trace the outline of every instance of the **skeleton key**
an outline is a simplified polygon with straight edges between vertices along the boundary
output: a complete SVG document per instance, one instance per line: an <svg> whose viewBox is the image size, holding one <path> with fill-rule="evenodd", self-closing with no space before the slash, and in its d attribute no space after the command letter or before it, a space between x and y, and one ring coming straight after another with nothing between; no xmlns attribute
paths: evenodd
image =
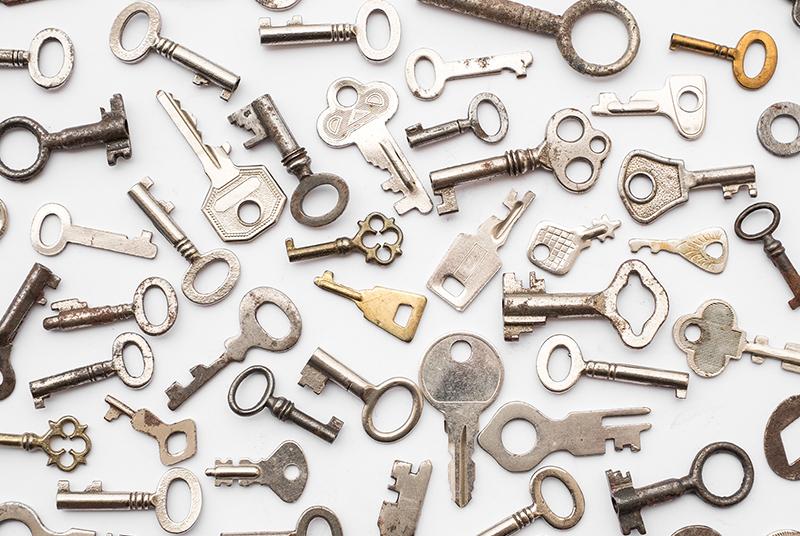
<svg viewBox="0 0 800 536"><path fill-rule="evenodd" d="M407 85L414 96L423 100L432 100L440 96L444 89L445 83L450 80L495 74L501 73L506 70L513 72L519 79L527 76L527 69L533 62L532 52L526 51L445 62L439 54L430 48L420 48L411 53L407 59L405 67L405 77ZM433 84L428 88L422 87L417 80L415 68L418 62L428 60L433 65L434 77Z"/></svg>
<svg viewBox="0 0 800 536"><path fill-rule="evenodd" d="M728 258L728 240L726 232L721 227L710 227L702 230L680 239L629 239L629 246L632 252L637 252L644 247L649 248L653 254L663 251L677 254L698 267L710 273L719 274L725 269ZM719 256L712 255L708 249L712 244L717 244L723 249Z"/></svg>
<svg viewBox="0 0 800 536"><path fill-rule="evenodd" d="M22 50L0 49L0 67L27 67L31 78L36 84L45 89L55 89L60 87L69 79L74 63L74 46L68 35L60 29L52 28L46 28L35 35L28 50ZM50 41L56 41L60 44L63 54L63 62L58 72L53 75L46 75L41 71L40 62L40 56L43 45Z"/></svg>
<svg viewBox="0 0 800 536"><path fill-rule="evenodd" d="M467 118L455 120L424 129L420 122L405 129L406 137L410 147L414 147L426 145L452 138L470 130L480 139L488 143L496 143L502 140L507 134L509 123L507 110L501 100L495 94L483 92L475 96L470 103ZM481 126L478 110L481 103L486 103L492 106L498 114L499 120L499 129L491 135Z"/></svg>
<svg viewBox="0 0 800 536"><path fill-rule="evenodd" d="M92 531L72 528L62 532L56 532L47 528L33 509L23 503L13 502L0 503L0 525L6 521L17 521L21 523L30 531L31 536L96 536L96 532ZM4 3L7 5L14 5L5 0L0 0L0 3Z"/></svg>
<svg viewBox="0 0 800 536"><path fill-rule="evenodd" d="M616 230L621 226L621 220L611 220L605 214L599 219L593 220L591 227L580 226L574 229L568 229L549 221L540 222L534 230L528 249L528 258L535 265L549 272L559 275L566 274L572 267L583 249L590 247L594 238L603 242L608 238L613 238ZM545 256L537 255L536 248L545 249Z"/></svg>
<svg viewBox="0 0 800 536"><path fill-rule="evenodd" d="M366 160L373 165L390 173L391 177L381 185L384 190L402 194L402 199L394 203L395 210L401 215L415 208L425 215L432 210L432 202L419 179L397 143L386 127L386 122L397 112L398 98L396 91L388 84L381 82L372 82L364 84L352 78L342 78L335 81L328 89L327 98L328 107L318 118L317 129L319 135L329 146L341 148L355 143ZM346 107L337 100L340 91L348 88L354 90L357 96L354 104Z"/></svg>
<svg viewBox="0 0 800 536"><path fill-rule="evenodd" d="M453 500L461 509L470 502L475 478L475 465L472 459L475 440L479 430L479 416L498 396L504 377L503 365L495 349L484 339L465 333L457 333L440 338L428 350L421 364L419 376L420 386L428 402L444 415L451 460L448 467L450 486ZM466 360L456 361L451 352L453 346L460 342L468 344L471 352Z"/></svg>
<svg viewBox="0 0 800 536"><path fill-rule="evenodd" d="M381 536L414 536L427 490L432 470L432 464L430 460L426 460L420 463L418 471L414 474L411 463L396 460L393 465L391 476L394 482L388 486L389 490L397 493L397 500L390 502L385 500L381 507L377 524Z"/></svg>
<svg viewBox="0 0 800 536"><path fill-rule="evenodd" d="M512 190L503 202L509 213L502 219L492 216L479 227L476 234L460 233L455 239L427 283L427 288L436 294L458 311L464 311L500 269L502 264L497 250L505 244L513 227L536 196L530 191L526 192L522 199L518 199L516 191ZM455 280L464 288L459 294L454 294L445 287L445 282L450 279Z"/></svg>
<svg viewBox="0 0 800 536"><path fill-rule="evenodd" d="M220 536L307 536L309 528L315 519L321 519L325 521L330 531L331 536L343 536L343 532L340 521L333 511L323 506L316 506L308 509L303 512L299 520L295 529L287 531L275 532L249 532L227 533L221 533Z"/></svg>
<svg viewBox="0 0 800 536"><path fill-rule="evenodd" d="M41 435L27 432L22 434L0 434L0 446L16 447L29 451L36 449L42 450L48 457L47 465L56 465L61 471L70 472L77 468L80 464L84 464L92 446L91 441L86 433L87 425L83 425L73 416L67 415L56 421L49 421L49 429L45 434ZM53 441L57 438L64 440L81 440L84 445L82 452L71 448L67 451L63 448L56 450L53 446ZM61 460L66 455L70 458L69 464ZM71 432L66 432L67 424L72 428Z"/></svg>

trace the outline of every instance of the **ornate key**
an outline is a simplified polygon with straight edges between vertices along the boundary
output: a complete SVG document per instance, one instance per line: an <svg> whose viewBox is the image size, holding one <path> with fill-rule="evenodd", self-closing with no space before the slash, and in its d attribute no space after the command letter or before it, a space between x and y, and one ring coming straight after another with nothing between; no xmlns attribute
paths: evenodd
<svg viewBox="0 0 800 536"><path fill-rule="evenodd" d="M381 536L414 536L417 524L426 495L433 465L429 459L421 462L416 473L412 471L412 463L396 460L393 464L391 476L394 481L387 487L398 495L395 501L384 501L381 507L377 524Z"/></svg>
<svg viewBox="0 0 800 536"><path fill-rule="evenodd" d="M48 421L49 429L45 434L41 435L27 432L22 434L0 434L0 446L6 446L19 448L29 451L38 449L44 452L48 458L47 465L56 465L61 471L70 472L77 468L80 464L84 464L92 446L90 438L86 433L87 426L82 424L73 416L67 415L56 421ZM65 448L55 449L52 443L56 438L67 440L78 440L84 443L83 450L77 451L71 447L68 452ZM67 426L71 427L71 432L66 431ZM68 460L68 462L63 461L62 458Z"/></svg>
<svg viewBox="0 0 800 536"><path fill-rule="evenodd" d="M629 239L629 246L632 252L637 252L644 247L649 248L653 254L663 251L678 254L686 260L705 271L716 274L720 273L726 268L728 257L728 241L727 234L722 227L710 227L679 239ZM723 252L718 256L712 255L709 251L709 247L714 244L718 244Z"/></svg>
<svg viewBox="0 0 800 536"><path fill-rule="evenodd" d="M508 113L503 103L495 94L484 92L475 96L469 104L468 114L466 118L452 121L425 128L419 123L406 128L406 137L410 147L416 147L431 144L455 137L470 130L480 139L488 143L496 143L502 140L507 133L509 124ZM498 114L499 120L499 128L495 133L491 134L486 131L481 124L478 112L479 107L483 102L492 106Z"/></svg>
<svg viewBox="0 0 800 536"><path fill-rule="evenodd" d="M316 519L323 519L328 526L331 536L343 536L343 531L339 519L333 511L323 506L315 506L304 511L298 521L296 528L292 530L279 532L255 532L221 533L220 536L307 536L310 525Z"/></svg>
<svg viewBox="0 0 800 536"><path fill-rule="evenodd" d="M96 536L96 532L87 530L71 528L64 532L56 532L51 530L44 526L41 520L34 510L25 504L16 502L0 503L0 524L6 521L18 521L28 528L32 536ZM0 2L9 5L8 0L0 0Z"/></svg>
<svg viewBox="0 0 800 536"><path fill-rule="evenodd" d="M574 229L568 229L550 221L540 222L534 230L528 249L528 258L535 265L549 272L559 275L565 274L571 269L581 252L592 245L592 240L596 239L602 242L609 238L613 238L616 230L621 226L621 220L611 220L605 214L599 219L593 220L591 227L580 226ZM536 252L537 248L544 250L541 255Z"/></svg>
<svg viewBox="0 0 800 536"><path fill-rule="evenodd" d="M27 67L31 78L36 84L45 89L55 89L60 87L69 79L74 63L74 46L68 35L60 29L52 28L46 28L35 35L28 50L0 49L0 67L13 67L22 68ZM63 62L58 72L53 75L46 75L41 71L40 62L40 56L43 45L50 41L56 41L60 44L63 54Z"/></svg>

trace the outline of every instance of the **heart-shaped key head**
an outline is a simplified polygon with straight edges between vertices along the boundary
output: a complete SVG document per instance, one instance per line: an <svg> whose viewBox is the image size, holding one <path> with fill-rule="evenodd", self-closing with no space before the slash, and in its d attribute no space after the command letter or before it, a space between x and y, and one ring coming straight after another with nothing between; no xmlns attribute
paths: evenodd
<svg viewBox="0 0 800 536"><path fill-rule="evenodd" d="M650 223L666 211L688 200L689 188L684 177L686 172L684 161L666 158L646 151L633 151L627 155L621 166L618 182L618 191L624 205L633 218L639 223ZM649 182L650 189L646 195L637 195L632 188L632 182L644 180Z"/></svg>
<svg viewBox="0 0 800 536"><path fill-rule="evenodd" d="M342 78L335 81L328 89L327 98L328 107L318 118L317 127L318 133L325 143L333 147L342 147L358 142L358 137L355 133L368 124L376 120L383 125L394 115L398 107L398 97L396 91L388 84L381 82L362 83L352 78ZM355 102L350 105L345 105L340 102L339 96L342 91L350 89L356 92Z"/></svg>
<svg viewBox="0 0 800 536"><path fill-rule="evenodd" d="M689 366L694 372L703 377L714 377L721 373L731 359L740 359L747 342L745 333L738 328L735 312L729 304L720 300L709 300L702 304L695 314L680 317L673 328L673 337L677 346L686 354ZM699 329L699 335L691 340L687 335L687 330L693 326Z"/></svg>

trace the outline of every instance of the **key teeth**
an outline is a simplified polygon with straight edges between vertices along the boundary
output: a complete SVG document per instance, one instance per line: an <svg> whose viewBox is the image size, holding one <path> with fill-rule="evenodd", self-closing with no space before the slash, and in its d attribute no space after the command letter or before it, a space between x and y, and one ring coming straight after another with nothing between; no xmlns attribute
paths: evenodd
<svg viewBox="0 0 800 536"><path fill-rule="evenodd" d="M633 486L632 480L630 472L626 472L607 470L606 474L608 482L612 495L616 495L620 490L634 487Z"/></svg>
<svg viewBox="0 0 800 536"><path fill-rule="evenodd" d="M302 370L298 384L302 387L309 387L315 394L319 395L327 384L328 380L327 376L326 376L310 365L307 364Z"/></svg>

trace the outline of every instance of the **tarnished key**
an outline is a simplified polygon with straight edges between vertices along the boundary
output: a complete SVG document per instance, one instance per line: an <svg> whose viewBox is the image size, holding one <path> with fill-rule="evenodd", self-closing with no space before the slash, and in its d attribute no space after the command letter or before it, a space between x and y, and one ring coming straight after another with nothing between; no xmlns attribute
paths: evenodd
<svg viewBox="0 0 800 536"><path fill-rule="evenodd" d="M470 502L475 478L475 465L472 459L476 437L479 431L479 416L498 396L504 377L503 365L495 349L485 339L466 333L457 333L440 338L428 350L420 366L419 378L420 386L428 402L444 415L451 460L448 467L449 480L453 501L462 508ZM466 343L471 350L466 360L455 360L451 350L456 343Z"/></svg>
<svg viewBox="0 0 800 536"><path fill-rule="evenodd" d="M56 532L47 528L33 509L24 504L16 502L5 502L0 504L0 525L6 521L17 521L21 523L30 531L31 536L97 536L95 531L84 530L72 528L62 532ZM15 5L7 0L0 0L0 2L9 5Z"/></svg>
<svg viewBox="0 0 800 536"><path fill-rule="evenodd" d="M565 274L571 269L581 252L592 245L592 240L596 239L602 242L609 238L613 238L616 230L621 226L621 220L611 220L605 214L599 219L593 220L591 227L580 226L573 229L569 229L550 221L540 222L534 230L528 249L528 258L535 265L549 272L559 275Z"/></svg>
<svg viewBox="0 0 800 536"><path fill-rule="evenodd" d="M509 125L508 113L503 103L495 94L483 92L475 96L469 105L467 118L452 121L425 128L419 123L406 128L406 137L410 147L414 147L426 145L452 138L470 130L481 140L488 143L496 143L502 140L507 133ZM497 113L499 118L499 126L496 132L491 134L486 131L481 124L478 112L479 106L484 103L491 105Z"/></svg>
<svg viewBox="0 0 800 536"><path fill-rule="evenodd" d="M291 530L275 532L274 531L264 532L244 532L230 533L232 532L221 533L220 536L307 536L309 532L309 528L315 519L323 519L328 526L331 536L343 536L344 533L339 520L335 513L331 510L322 506L314 506L304 511L298 521L296 528Z"/></svg>
<svg viewBox="0 0 800 536"><path fill-rule="evenodd" d="M41 435L28 432L21 434L0 433L0 446L16 447L29 451L38 449L44 452L48 458L47 465L54 465L64 472L74 471L80 464L86 464L86 458L91 450L92 444L90 438L86 433L87 425L82 425L74 416L68 415L54 421L49 421L49 429L45 434ZM83 444L83 448L80 452L72 448L67 451L64 447L59 449L54 448L53 442L58 439L71 442L75 440ZM72 431L67 432L68 426Z"/></svg>
<svg viewBox="0 0 800 536"><path fill-rule="evenodd" d="M74 46L68 35L60 29L52 28L46 28L35 35L28 50L0 49L0 68L7 67L18 68L27 67L32 80L43 89L55 89L60 87L69 79L74 63ZM53 40L60 44L63 54L63 62L58 72L52 75L45 75L42 71L40 65L40 55L44 44Z"/></svg>
<svg viewBox="0 0 800 536"><path fill-rule="evenodd" d="M649 248L653 254L663 251L677 254L696 266L710 273L719 274L724 270L727 264L729 248L727 234L722 227L710 227L679 239L632 239L628 241L631 252L637 252L644 247ZM720 255L716 256L712 255L708 248L716 243L721 249Z"/></svg>
<svg viewBox="0 0 800 536"><path fill-rule="evenodd" d="M421 462L416 473L412 471L412 463L396 460L393 465L391 475L393 482L388 486L389 490L397 493L396 501L384 501L381 507L377 524L381 536L415 536L416 528L427 491L433 465L429 459Z"/></svg>

